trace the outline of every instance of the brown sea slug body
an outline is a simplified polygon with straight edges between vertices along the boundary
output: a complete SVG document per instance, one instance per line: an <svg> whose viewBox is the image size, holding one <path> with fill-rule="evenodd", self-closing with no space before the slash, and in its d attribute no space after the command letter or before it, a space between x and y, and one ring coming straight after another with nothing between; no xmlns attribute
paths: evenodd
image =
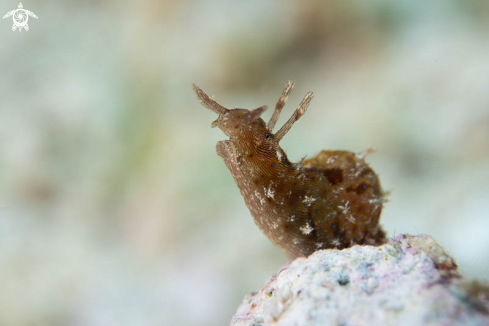
<svg viewBox="0 0 489 326"><path fill-rule="evenodd" d="M197 86L193 87L201 104L219 115L211 126L220 128L230 139L217 142L217 154L221 156L232 175L256 223L265 235L285 252L290 259L302 256L307 256L316 250L330 248L345 248L357 244L379 244L384 242L385 234L378 224L384 197L377 174L364 162L364 154L357 154L347 151L322 150L316 157L296 163L290 162L278 143L305 112L313 96L311 92L307 94L289 120L274 135L273 130L294 83L290 81L281 95L268 125L260 117L267 107L263 106L253 110L241 109L227 109L213 100Z"/></svg>

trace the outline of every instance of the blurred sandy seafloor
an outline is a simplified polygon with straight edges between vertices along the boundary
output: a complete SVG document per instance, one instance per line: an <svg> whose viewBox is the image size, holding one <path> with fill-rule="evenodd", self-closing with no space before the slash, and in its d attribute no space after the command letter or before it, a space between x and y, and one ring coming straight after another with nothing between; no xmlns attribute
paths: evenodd
<svg viewBox="0 0 489 326"><path fill-rule="evenodd" d="M266 104L273 107L288 79L297 81L279 124L287 119L309 89L316 93L307 113L280 143L294 162L306 154L311 157L323 149L345 149L359 151L371 146L378 151L367 159L380 176L385 189L393 191L380 219L390 236L401 233L429 233L454 256L465 276L489 280L489 2L482 0L456 1L162 1L47 1L23 2L24 8L33 11L40 19L29 18L30 31L12 32L10 17L0 24L0 325L220 325L228 323L244 294L257 289L286 262L285 256L258 231L223 161L215 153L215 142L226 138L219 130L209 128L216 115L200 106L191 89L193 81L225 106L252 108ZM4 0L0 5L3 14L17 8L18 2Z"/></svg>

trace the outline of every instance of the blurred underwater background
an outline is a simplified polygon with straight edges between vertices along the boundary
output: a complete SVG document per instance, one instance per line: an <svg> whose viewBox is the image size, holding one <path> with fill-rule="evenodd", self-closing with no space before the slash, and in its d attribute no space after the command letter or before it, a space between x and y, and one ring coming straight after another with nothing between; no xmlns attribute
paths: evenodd
<svg viewBox="0 0 489 326"><path fill-rule="evenodd" d="M456 259L464 276L489 281L489 132L489 2L483 0L391 1L256 1L58 1L23 1L24 8L36 13L38 19L29 18L29 31L13 32L11 17L1 20L0 33L0 325L226 325L245 294L256 290L287 261L285 255L258 230L227 168L215 151L215 143L226 138L220 130L209 128L216 115L199 104L190 86L194 82L225 107L255 108L265 104L273 108L288 79L297 82L276 128L284 124L308 90L316 94L307 112L280 143L292 161L314 156L323 149L343 149L359 152L372 146L377 152L367 157L386 190L392 191L380 219L390 238L401 233L430 234ZM0 8L4 14L18 7L17 1L2 1ZM263 116L267 122L272 113L271 108Z"/></svg>

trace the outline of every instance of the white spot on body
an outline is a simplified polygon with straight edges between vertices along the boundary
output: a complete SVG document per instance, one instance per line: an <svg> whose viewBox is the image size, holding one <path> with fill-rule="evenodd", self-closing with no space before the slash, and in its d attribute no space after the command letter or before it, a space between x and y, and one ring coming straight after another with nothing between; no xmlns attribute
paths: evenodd
<svg viewBox="0 0 489 326"><path fill-rule="evenodd" d="M296 245L299 244L299 240L296 238L294 238L292 242L294 242L292 243Z"/></svg>
<svg viewBox="0 0 489 326"><path fill-rule="evenodd" d="M338 187L335 189L333 189L333 193L337 195L342 193L344 192L344 188L342 187Z"/></svg>
<svg viewBox="0 0 489 326"><path fill-rule="evenodd" d="M272 189L271 186L267 189L268 188L264 188L264 190L265 196L273 199L275 194L275 189Z"/></svg>
<svg viewBox="0 0 489 326"><path fill-rule="evenodd" d="M303 201L303 203L307 204L309 206L316 200L315 198L307 196L306 195Z"/></svg>
<svg viewBox="0 0 489 326"><path fill-rule="evenodd" d="M355 170L354 177L358 177L366 170L366 166L365 163L358 162L355 166Z"/></svg>
<svg viewBox="0 0 489 326"><path fill-rule="evenodd" d="M351 223L354 224L356 221L353 215L351 214L344 217Z"/></svg>
<svg viewBox="0 0 489 326"><path fill-rule="evenodd" d="M337 247L341 244L340 243L339 239L335 239L331 241L331 244L336 247Z"/></svg>
<svg viewBox="0 0 489 326"><path fill-rule="evenodd" d="M265 200L258 191L255 190L255 195L260 202L260 203L262 206L265 202Z"/></svg>
<svg viewBox="0 0 489 326"><path fill-rule="evenodd" d="M329 219L333 219L334 218L338 215L337 211L333 211L327 215Z"/></svg>
<svg viewBox="0 0 489 326"><path fill-rule="evenodd" d="M338 206L339 209L341 209L342 213L346 215L349 213L351 208L350 203L348 200L344 206Z"/></svg>
<svg viewBox="0 0 489 326"><path fill-rule="evenodd" d="M301 227L300 226L300 231L305 235L306 235L310 234L313 230L313 229L309 224L308 222L307 224Z"/></svg>
<svg viewBox="0 0 489 326"><path fill-rule="evenodd" d="M278 149L276 153L277 153L278 160L280 161L282 159L282 155L280 151Z"/></svg>

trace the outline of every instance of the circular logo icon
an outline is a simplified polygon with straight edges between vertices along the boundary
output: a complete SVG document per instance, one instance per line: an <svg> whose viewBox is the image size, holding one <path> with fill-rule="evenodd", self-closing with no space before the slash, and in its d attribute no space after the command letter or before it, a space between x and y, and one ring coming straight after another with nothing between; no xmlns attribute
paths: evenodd
<svg viewBox="0 0 489 326"><path fill-rule="evenodd" d="M24 27L27 23L28 19L28 15L26 11L23 9L18 9L14 12L13 17L13 21L16 26L20 28Z"/></svg>

